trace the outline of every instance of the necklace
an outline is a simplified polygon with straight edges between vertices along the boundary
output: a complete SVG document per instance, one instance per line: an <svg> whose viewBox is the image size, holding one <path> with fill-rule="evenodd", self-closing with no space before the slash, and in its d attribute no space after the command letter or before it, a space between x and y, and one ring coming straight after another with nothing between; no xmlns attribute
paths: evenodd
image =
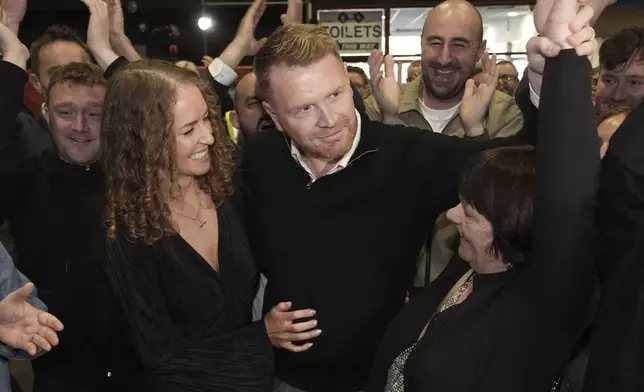
<svg viewBox="0 0 644 392"><path fill-rule="evenodd" d="M196 196L197 200L197 212L196 217L194 217L188 216L172 208L170 208L171 211L180 216L187 219L195 221L199 224L199 228L203 228L207 221L202 221L200 217L201 216L202 206L201 197L201 193L198 188L197 190Z"/></svg>

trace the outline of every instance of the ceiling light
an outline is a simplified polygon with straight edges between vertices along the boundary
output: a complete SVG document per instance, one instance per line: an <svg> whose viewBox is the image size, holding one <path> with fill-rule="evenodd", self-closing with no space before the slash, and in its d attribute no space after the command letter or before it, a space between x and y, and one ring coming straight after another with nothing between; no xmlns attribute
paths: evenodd
<svg viewBox="0 0 644 392"><path fill-rule="evenodd" d="M197 23L199 28L204 31L208 30L213 27L213 22L212 18L205 16L203 16L199 18Z"/></svg>

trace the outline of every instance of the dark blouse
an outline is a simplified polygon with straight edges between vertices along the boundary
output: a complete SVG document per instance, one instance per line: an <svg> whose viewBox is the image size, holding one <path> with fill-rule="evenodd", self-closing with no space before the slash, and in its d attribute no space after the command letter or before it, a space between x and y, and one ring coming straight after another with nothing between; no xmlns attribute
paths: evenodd
<svg viewBox="0 0 644 392"><path fill-rule="evenodd" d="M592 296L595 280L591 243L593 234L594 211L599 163L599 149L590 91L590 65L587 59L578 57L573 50L566 50L556 59L547 59L539 117L536 181L533 220L533 241L529 267L513 267L506 272L474 276L472 292L464 302L437 315L409 356L404 367L405 392L427 391L474 392L547 392L569 358L574 345L590 321ZM383 392L389 366L399 354L414 344L436 308L455 282L468 270L463 260L453 259L440 277L417 295L390 324L380 345L366 392Z"/></svg>
<svg viewBox="0 0 644 392"><path fill-rule="evenodd" d="M219 229L219 272L215 271L180 235L167 236L150 246L131 242L124 237L123 229L115 242L107 244L107 261L105 269L128 321L128 330L146 371L147 390L156 392L201 391L268 391L272 388L273 353L263 320L251 324L252 302L257 290L258 274L254 266L245 234L229 201L218 209Z"/></svg>

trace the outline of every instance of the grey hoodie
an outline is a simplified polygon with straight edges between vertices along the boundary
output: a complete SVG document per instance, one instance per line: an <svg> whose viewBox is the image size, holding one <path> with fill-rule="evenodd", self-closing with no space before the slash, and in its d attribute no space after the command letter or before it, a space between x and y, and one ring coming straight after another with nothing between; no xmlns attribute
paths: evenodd
<svg viewBox="0 0 644 392"><path fill-rule="evenodd" d="M0 300L12 292L22 287L30 281L25 276L16 269L10 256L2 244L0 242ZM17 350L12 348L0 341L0 391L11 391L10 380L9 359L31 359L28 353L22 350ZM32 305L41 310L47 310L45 304L36 297L36 292L35 290L27 301ZM36 356L44 354L44 351L40 350Z"/></svg>

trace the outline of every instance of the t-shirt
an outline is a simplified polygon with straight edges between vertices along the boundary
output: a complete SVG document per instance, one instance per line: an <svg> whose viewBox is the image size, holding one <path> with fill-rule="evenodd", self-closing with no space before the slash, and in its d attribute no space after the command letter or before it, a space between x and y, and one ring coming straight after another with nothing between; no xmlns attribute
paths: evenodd
<svg viewBox="0 0 644 392"><path fill-rule="evenodd" d="M452 108L439 110L428 108L419 97L419 106L421 110L423 116L430 125L432 130L437 133L441 133L449 122L458 115L461 103L460 102Z"/></svg>

